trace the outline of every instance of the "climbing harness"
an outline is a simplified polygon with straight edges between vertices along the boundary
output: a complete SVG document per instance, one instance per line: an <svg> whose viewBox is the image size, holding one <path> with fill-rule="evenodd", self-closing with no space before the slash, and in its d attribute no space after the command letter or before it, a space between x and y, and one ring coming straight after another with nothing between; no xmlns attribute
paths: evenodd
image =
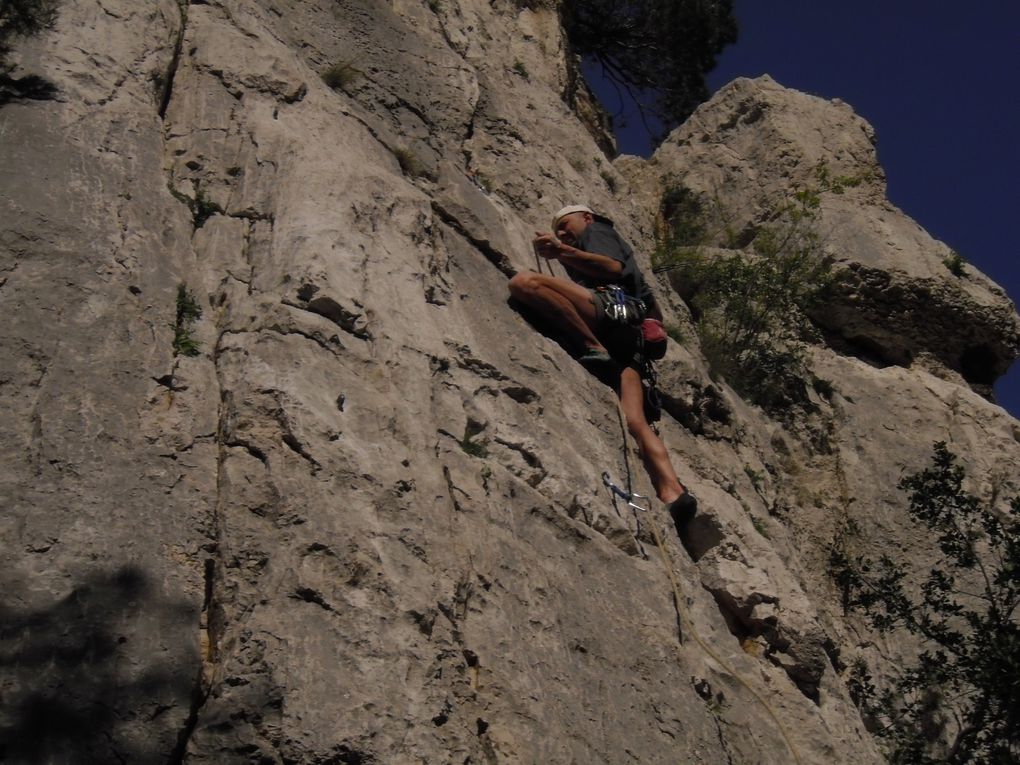
<svg viewBox="0 0 1020 765"><path fill-rule="evenodd" d="M634 510L644 512L660 552L660 557L672 588L677 616L679 645L684 645L683 629L687 628L691 637L704 652L751 694L766 712L775 724L791 753L796 764L801 765L802 761L799 751L793 743L786 729L769 703L739 674L721 657L706 644L693 629L693 621L689 616L679 583L674 572L673 562L666 548L658 523L648 509L634 502L635 499L649 500L650 498L622 488L613 481L607 470L602 475L602 482L609 491L615 505L615 498L619 497Z"/></svg>
<svg viewBox="0 0 1020 765"><path fill-rule="evenodd" d="M661 403L653 360L664 356L665 349L657 346L653 349L646 340L642 325L649 320L644 318L646 310L644 302L632 297L615 284L594 288L595 299L601 303L602 310L608 322L600 335L611 355L622 364L635 367L641 376L647 405L646 410L650 424L657 421L661 413Z"/></svg>
<svg viewBox="0 0 1020 765"><path fill-rule="evenodd" d="M607 347L613 346L612 355L629 358L641 375L644 385L647 404L651 412L650 423L658 420L661 410L661 401L658 391L654 360L662 358L665 353L665 334L661 329L661 323L656 320L646 318L647 308L644 302L630 295L617 285L605 285L594 288L596 299L600 302L604 315L611 323L606 334ZM661 338L653 332L645 332L645 325L649 322L658 325ZM650 333L654 339L648 340Z"/></svg>
<svg viewBox="0 0 1020 765"><path fill-rule="evenodd" d="M628 294L620 287L616 285L603 285L595 288L595 292L599 295L606 317L615 323L627 326L639 326L645 318L647 310L644 302Z"/></svg>

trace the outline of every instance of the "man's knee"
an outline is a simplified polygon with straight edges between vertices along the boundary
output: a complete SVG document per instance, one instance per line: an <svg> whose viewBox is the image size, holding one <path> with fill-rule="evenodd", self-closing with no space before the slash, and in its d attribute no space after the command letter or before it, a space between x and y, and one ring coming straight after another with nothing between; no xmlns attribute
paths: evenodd
<svg viewBox="0 0 1020 765"><path fill-rule="evenodd" d="M541 284L541 275L530 271L523 271L518 273L510 279L508 286L511 296L520 301L527 302L529 297L537 291Z"/></svg>
<svg viewBox="0 0 1020 765"><path fill-rule="evenodd" d="M624 417L628 432L638 443L655 449L656 442L661 444L661 440L649 423L644 410L644 395L642 389L640 397L631 398L625 406Z"/></svg>
<svg viewBox="0 0 1020 765"><path fill-rule="evenodd" d="M654 435L654 432L643 416L630 415L626 417L626 424L629 434L641 443L651 434Z"/></svg>

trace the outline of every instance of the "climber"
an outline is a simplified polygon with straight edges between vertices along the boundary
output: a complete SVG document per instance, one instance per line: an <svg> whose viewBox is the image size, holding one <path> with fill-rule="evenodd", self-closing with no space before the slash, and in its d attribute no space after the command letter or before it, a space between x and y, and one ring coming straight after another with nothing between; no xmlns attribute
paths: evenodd
<svg viewBox="0 0 1020 765"><path fill-rule="evenodd" d="M582 351L577 361L594 372L618 369L612 378L629 431L637 442L641 457L660 501L665 504L679 531L694 517L698 501L680 482L671 464L665 445L649 424L644 411L644 395L640 367L633 357L633 350L619 350L620 321L629 324L646 318L646 336L657 342L665 342L661 312L638 267L631 248L620 236L609 219L582 205L570 205L557 212L552 221L553 232L537 232L533 244L536 255L549 261L556 260L564 266L570 280L532 271L518 273L509 281L509 290L515 300L533 309L567 335ZM619 287L626 296L624 304L612 287ZM627 334L640 331L633 326Z"/></svg>

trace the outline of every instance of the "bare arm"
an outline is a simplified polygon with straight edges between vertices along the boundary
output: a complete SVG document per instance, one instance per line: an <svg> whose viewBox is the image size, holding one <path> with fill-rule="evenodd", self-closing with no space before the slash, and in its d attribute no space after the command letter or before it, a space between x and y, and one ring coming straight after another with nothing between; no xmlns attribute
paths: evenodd
<svg viewBox="0 0 1020 765"><path fill-rule="evenodd" d="M557 260L575 271L601 280L610 281L620 276L623 271L623 264L613 258L600 254L587 252L563 243L552 234L537 232L533 242L536 252L544 258Z"/></svg>

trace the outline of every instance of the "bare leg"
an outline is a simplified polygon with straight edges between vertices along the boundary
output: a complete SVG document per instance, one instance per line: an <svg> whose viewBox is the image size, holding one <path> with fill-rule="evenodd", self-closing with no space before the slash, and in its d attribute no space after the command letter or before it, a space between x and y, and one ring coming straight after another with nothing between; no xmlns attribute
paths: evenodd
<svg viewBox="0 0 1020 765"><path fill-rule="evenodd" d="M509 283L510 294L520 302L534 309L569 335L571 339L590 349L606 350L595 334L596 314L588 289L564 279L528 271L517 273Z"/></svg>
<svg viewBox="0 0 1020 765"><path fill-rule="evenodd" d="M648 423L644 413L644 393L640 376L637 370L628 366L621 372L618 393L628 429L637 442L642 460L660 500L667 504L678 498L686 490L679 481L671 463L665 445Z"/></svg>

